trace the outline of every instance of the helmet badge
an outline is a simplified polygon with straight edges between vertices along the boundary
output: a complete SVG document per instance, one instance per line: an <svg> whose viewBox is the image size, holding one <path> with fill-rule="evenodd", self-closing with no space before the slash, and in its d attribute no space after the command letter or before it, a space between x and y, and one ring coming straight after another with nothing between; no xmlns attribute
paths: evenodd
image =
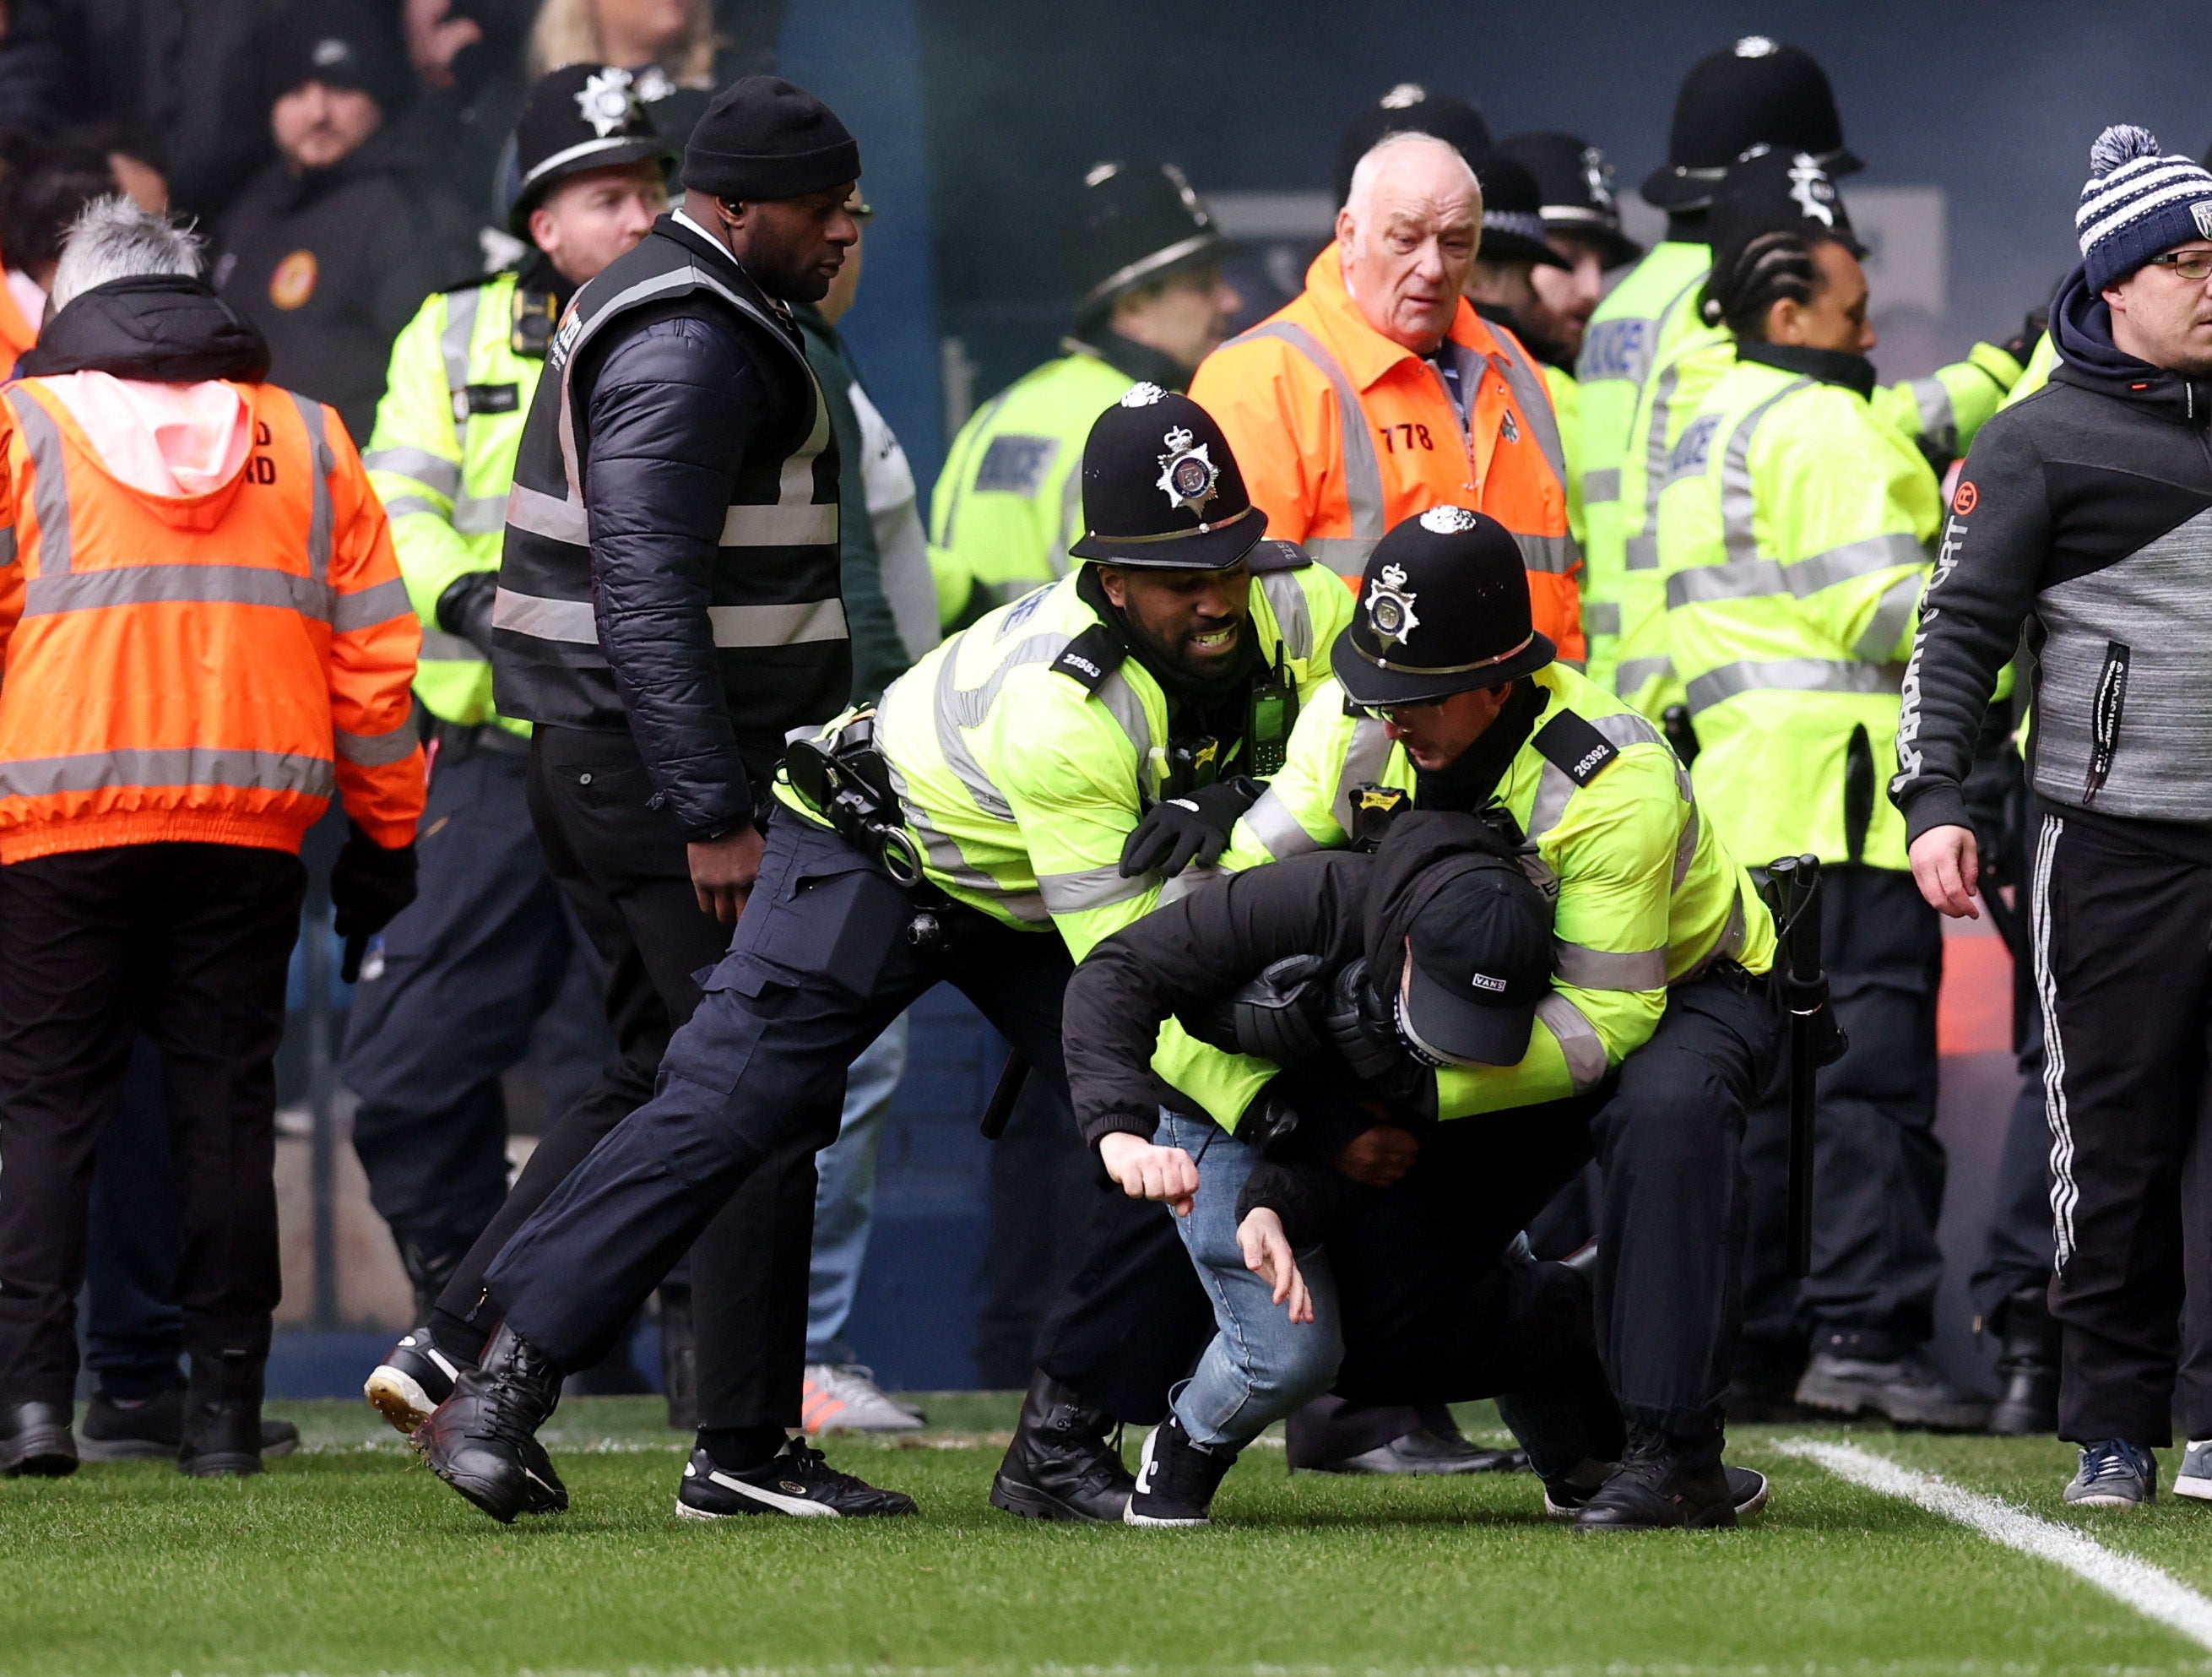
<svg viewBox="0 0 2212 1677"><path fill-rule="evenodd" d="M1392 564L1385 566L1374 586L1370 586L1364 603L1371 629L1385 649L1405 645L1411 632L1419 626L1419 620L1413 609L1417 594L1405 586L1408 576L1401 566Z"/></svg>
<svg viewBox="0 0 2212 1677"><path fill-rule="evenodd" d="M611 67L589 76L574 97L582 118L592 125L598 137L605 139L623 131L635 116L635 99L630 71Z"/></svg>
<svg viewBox="0 0 2212 1677"><path fill-rule="evenodd" d="M1188 510L1203 520L1206 505L1216 497L1219 470L1209 459L1208 444L1196 443L1192 431L1178 425L1164 434L1163 440L1167 452L1158 457L1163 471L1156 484L1168 497L1173 508Z"/></svg>
<svg viewBox="0 0 2212 1677"><path fill-rule="evenodd" d="M1152 405L1165 399L1167 393L1161 386L1148 381L1139 381L1133 386L1120 399L1120 406L1133 409Z"/></svg>
<svg viewBox="0 0 2212 1677"><path fill-rule="evenodd" d="M1799 205L1808 220L1816 220L1832 230L1835 226L1833 185L1819 161L1808 153L1796 153L1788 172L1791 184L1790 198Z"/></svg>

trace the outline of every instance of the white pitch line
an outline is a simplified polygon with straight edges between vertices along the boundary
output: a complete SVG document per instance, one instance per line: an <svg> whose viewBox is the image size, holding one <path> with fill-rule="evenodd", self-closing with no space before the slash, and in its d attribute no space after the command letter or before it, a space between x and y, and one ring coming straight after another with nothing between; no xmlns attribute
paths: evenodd
<svg viewBox="0 0 2212 1677"><path fill-rule="evenodd" d="M1886 1495L1907 1500L2015 1551L2057 1565L2143 1614L2212 1649L2212 1601L2151 1563L2109 1550L2080 1530L2046 1520L1995 1497L1967 1491L1938 1476L1904 1467L1892 1460L1850 1445L1809 1440L1790 1440L1772 1445L1778 1452L1816 1462L1838 1476Z"/></svg>

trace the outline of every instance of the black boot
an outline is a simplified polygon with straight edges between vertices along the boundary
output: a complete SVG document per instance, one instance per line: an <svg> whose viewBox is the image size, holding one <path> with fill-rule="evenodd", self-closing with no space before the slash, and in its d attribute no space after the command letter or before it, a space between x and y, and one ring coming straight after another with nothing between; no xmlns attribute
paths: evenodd
<svg viewBox="0 0 2212 1677"><path fill-rule="evenodd" d="M179 1471L191 1477L247 1476L262 1471L263 1358L243 1352L226 1352L214 1357L192 1356L184 1404L181 1438L177 1457Z"/></svg>
<svg viewBox="0 0 2212 1677"><path fill-rule="evenodd" d="M73 1405L28 1401L0 1407L0 1476L62 1477L73 1473L78 1465L78 1453L71 1431Z"/></svg>
<svg viewBox="0 0 2212 1677"><path fill-rule="evenodd" d="M2049 1311L2046 1285L2036 1284L2020 1288L2006 1300L2002 1351L1996 1367L2004 1384L2002 1394L1990 1413L1988 1431L2000 1436L2051 1436L2057 1432L2060 1348L2060 1327Z"/></svg>
<svg viewBox="0 0 2212 1677"><path fill-rule="evenodd" d="M1737 1494L1722 1467L1722 1434L1717 1428L1698 1438L1680 1437L1646 1427L1631 1426L1625 1458L1574 1517L1577 1533L1656 1529L1734 1528L1737 1522Z"/></svg>
<svg viewBox="0 0 2212 1677"><path fill-rule="evenodd" d="M991 1504L1012 1514L1037 1519L1121 1523L1135 1482L1119 1453L1116 1421L1104 1412L1085 1407L1077 1393L1039 1370L1034 1374L1015 1433L988 1496Z"/></svg>
<svg viewBox="0 0 2212 1677"><path fill-rule="evenodd" d="M562 1373L549 1358L503 1324L488 1346L481 1366L463 1371L451 1395L412 1436L434 1473L489 1516L508 1524L520 1513L562 1513L568 1506L568 1495L535 1432L553 1413L560 1398Z"/></svg>
<svg viewBox="0 0 2212 1677"><path fill-rule="evenodd" d="M456 1244L447 1235L405 1235L396 1239L399 1256L415 1297L414 1321L428 1322L437 1302L471 1249L467 1241Z"/></svg>

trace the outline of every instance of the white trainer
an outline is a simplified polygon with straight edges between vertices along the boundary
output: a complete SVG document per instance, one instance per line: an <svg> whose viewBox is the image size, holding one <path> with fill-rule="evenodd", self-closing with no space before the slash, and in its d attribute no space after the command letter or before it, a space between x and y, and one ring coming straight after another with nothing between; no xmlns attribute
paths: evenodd
<svg viewBox="0 0 2212 1677"><path fill-rule="evenodd" d="M925 1414L891 1398L876 1385L872 1370L861 1364L814 1364L805 1366L802 1397L802 1424L807 1434L817 1435L835 1431L896 1432L919 1430L926 1425Z"/></svg>

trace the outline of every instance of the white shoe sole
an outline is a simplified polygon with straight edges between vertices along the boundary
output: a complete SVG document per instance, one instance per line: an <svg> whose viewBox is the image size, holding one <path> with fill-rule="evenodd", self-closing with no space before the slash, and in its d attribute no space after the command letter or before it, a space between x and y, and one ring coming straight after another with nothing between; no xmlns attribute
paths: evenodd
<svg viewBox="0 0 2212 1677"><path fill-rule="evenodd" d="M2065 1498L2066 1506L2072 1507L2140 1509L2150 1506L2149 1499L2106 1493L2093 1493L2077 1497L2069 1496Z"/></svg>
<svg viewBox="0 0 2212 1677"><path fill-rule="evenodd" d="M2212 1479L2192 1475L2177 1475L2172 1488L2174 1494L2200 1500L2212 1501Z"/></svg>
<svg viewBox="0 0 2212 1677"><path fill-rule="evenodd" d="M1165 1528L1189 1528L1210 1525L1210 1519L1203 1516L1193 1518L1165 1518L1139 1514L1135 1507L1136 1497L1133 1493L1123 1510L1123 1523L1132 1527ZM1138 1486L1143 1486L1151 1471L1156 1443L1160 1429L1155 1426L1146 1436L1141 1449L1137 1477Z"/></svg>
<svg viewBox="0 0 2212 1677"><path fill-rule="evenodd" d="M387 1364L380 1364L364 1382L364 1398L401 1434L410 1435L431 1416L436 1407L419 1382L404 1371Z"/></svg>

